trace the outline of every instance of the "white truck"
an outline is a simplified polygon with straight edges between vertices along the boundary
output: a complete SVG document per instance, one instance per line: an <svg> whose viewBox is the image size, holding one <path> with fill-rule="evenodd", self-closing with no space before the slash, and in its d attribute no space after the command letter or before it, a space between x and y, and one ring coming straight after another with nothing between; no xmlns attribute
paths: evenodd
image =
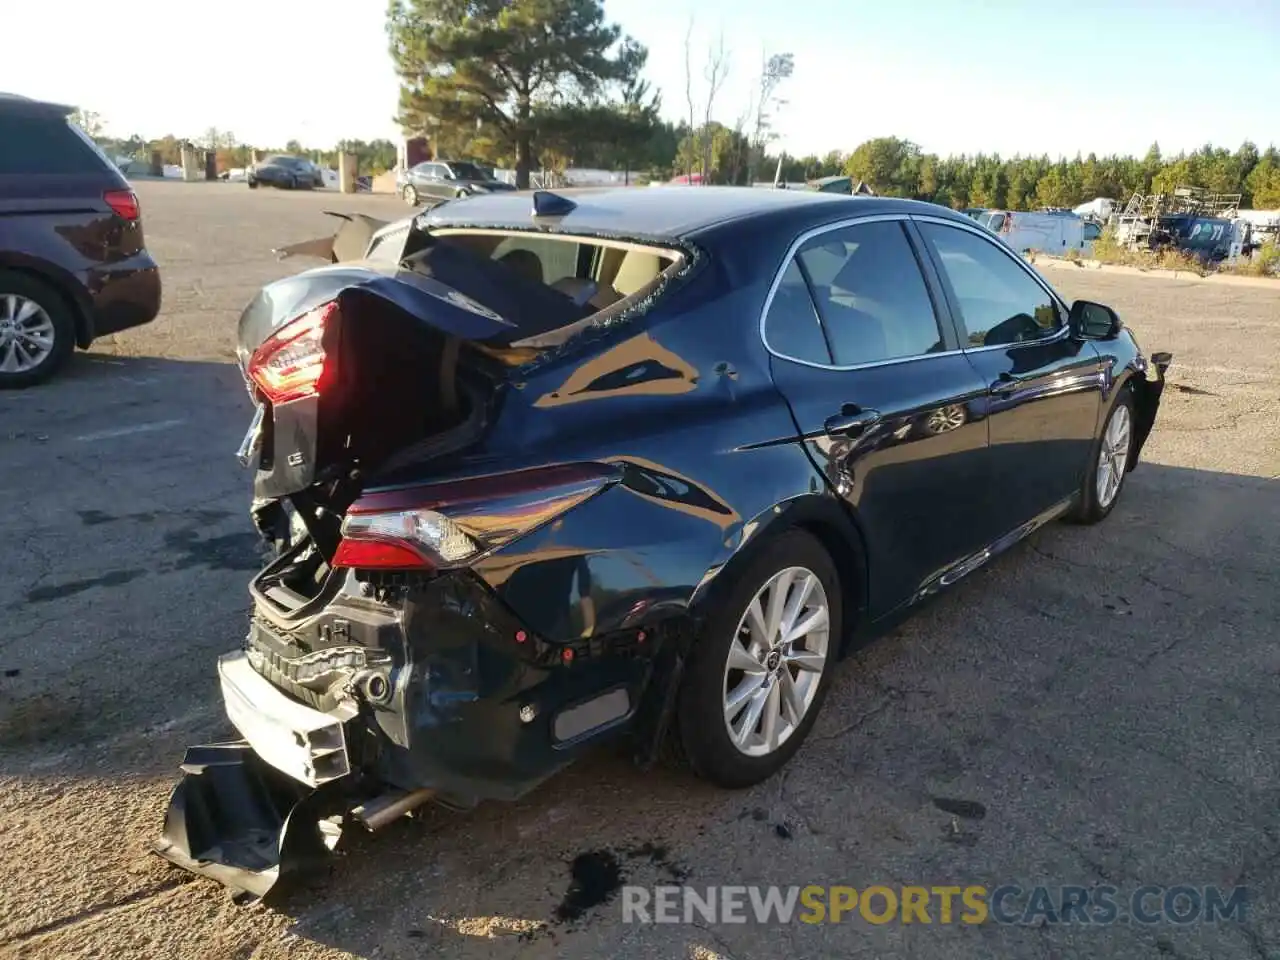
<svg viewBox="0 0 1280 960"><path fill-rule="evenodd" d="M999 236L1019 254L1029 250L1059 256L1073 250L1083 257L1091 257L1093 242L1100 236L1102 228L1098 223L1085 220L1071 213L1041 213L995 210L989 210L976 218L977 222Z"/></svg>

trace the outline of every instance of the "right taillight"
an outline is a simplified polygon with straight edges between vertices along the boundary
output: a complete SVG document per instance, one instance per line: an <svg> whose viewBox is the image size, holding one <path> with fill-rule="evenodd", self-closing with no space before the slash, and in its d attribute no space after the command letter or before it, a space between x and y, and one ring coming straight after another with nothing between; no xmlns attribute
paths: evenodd
<svg viewBox="0 0 1280 960"><path fill-rule="evenodd" d="M248 376L271 403L278 404L318 394L325 380L332 380L336 373L334 359L326 355L324 340L327 325L337 313L337 302L329 302L284 325L258 347L249 360L246 369Z"/></svg>
<svg viewBox="0 0 1280 960"><path fill-rule="evenodd" d="M341 538L331 566L371 570L432 570L463 566L481 554L504 545L550 521L588 499L620 476L617 468L605 464L585 463L533 469L467 480L374 493L360 499L351 506L342 523Z"/></svg>
<svg viewBox="0 0 1280 960"><path fill-rule="evenodd" d="M138 220L140 215L140 206L137 196L130 190L114 190L103 193L103 199L117 215L126 220L132 222Z"/></svg>

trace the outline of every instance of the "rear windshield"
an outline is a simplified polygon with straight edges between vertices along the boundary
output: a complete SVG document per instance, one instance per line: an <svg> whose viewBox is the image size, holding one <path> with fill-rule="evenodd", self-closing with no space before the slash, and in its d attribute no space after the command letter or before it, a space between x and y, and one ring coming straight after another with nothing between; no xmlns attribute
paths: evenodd
<svg viewBox="0 0 1280 960"><path fill-rule="evenodd" d="M445 229L437 234L435 243L406 261L415 271L429 275L504 318L511 326L510 341L540 339L592 317L622 310L654 287L665 272L677 264L673 251L637 246L618 247L598 244L586 238L540 234L529 231L509 233Z"/></svg>
<svg viewBox="0 0 1280 960"><path fill-rule="evenodd" d="M63 118L51 116L17 116L0 114L0 175L29 174L50 174L73 175L101 173L104 162L89 142Z"/></svg>

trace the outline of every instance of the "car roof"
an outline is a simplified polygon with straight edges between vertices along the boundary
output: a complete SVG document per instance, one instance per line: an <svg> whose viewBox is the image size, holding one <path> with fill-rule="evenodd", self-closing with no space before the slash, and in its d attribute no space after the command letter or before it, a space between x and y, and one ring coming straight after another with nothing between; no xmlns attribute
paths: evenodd
<svg viewBox="0 0 1280 960"><path fill-rule="evenodd" d="M17 94L0 92L0 113L28 115L39 115L65 117L73 112L76 108L71 106L36 100Z"/></svg>
<svg viewBox="0 0 1280 960"><path fill-rule="evenodd" d="M543 218L543 228L567 233L623 236L678 241L720 225L745 218L779 219L814 226L855 215L906 212L961 216L937 205L902 199L822 193L815 191L741 187L663 186L657 187L617 187L557 189L550 192L573 200L577 206L560 218ZM427 228L460 227L527 229L534 227L531 191L512 191L478 195L441 204L425 213Z"/></svg>

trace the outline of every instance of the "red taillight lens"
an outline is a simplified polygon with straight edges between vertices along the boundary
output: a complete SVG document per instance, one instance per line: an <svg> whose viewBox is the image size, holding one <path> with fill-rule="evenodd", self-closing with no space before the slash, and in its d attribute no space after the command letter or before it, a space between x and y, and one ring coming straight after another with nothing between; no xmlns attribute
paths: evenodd
<svg viewBox="0 0 1280 960"><path fill-rule="evenodd" d="M463 566L481 554L504 545L555 518L594 495L619 475L616 468L601 464L589 463L535 469L462 481L376 493L355 501L342 523L342 537L331 566L375 570L430 570Z"/></svg>
<svg viewBox="0 0 1280 960"><path fill-rule="evenodd" d="M103 196L104 200L117 215L130 222L138 220L140 215L140 207L138 199L132 191L124 190L106 191Z"/></svg>
<svg viewBox="0 0 1280 960"><path fill-rule="evenodd" d="M318 394L326 373L333 377L332 362L328 363L323 342L326 326L337 311L337 302L329 302L285 325L258 347L247 364L247 373L270 402L277 404Z"/></svg>

